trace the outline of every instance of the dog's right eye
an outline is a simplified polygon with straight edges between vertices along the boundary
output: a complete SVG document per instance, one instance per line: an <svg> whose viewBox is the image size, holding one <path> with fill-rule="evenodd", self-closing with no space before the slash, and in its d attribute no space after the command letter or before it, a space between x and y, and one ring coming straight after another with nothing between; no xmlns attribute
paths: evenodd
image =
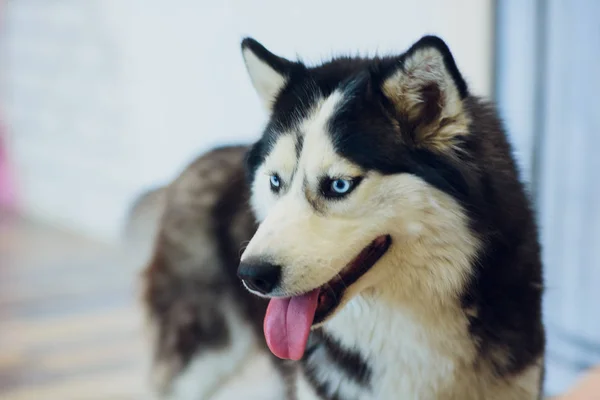
<svg viewBox="0 0 600 400"><path fill-rule="evenodd" d="M271 190L275 193L277 193L280 191L281 187L281 181L280 177L276 174L272 174L271 176L270 174L270 186Z"/></svg>

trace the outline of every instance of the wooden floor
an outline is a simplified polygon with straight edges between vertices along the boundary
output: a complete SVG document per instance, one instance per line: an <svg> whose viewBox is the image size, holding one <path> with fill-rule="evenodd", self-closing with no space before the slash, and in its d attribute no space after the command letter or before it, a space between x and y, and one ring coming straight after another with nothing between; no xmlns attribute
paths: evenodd
<svg viewBox="0 0 600 400"><path fill-rule="evenodd" d="M75 235L53 230L15 218L3 216L0 220L0 400L78 399L139 399L141 391L142 351L140 310L136 308L135 271L131 266L125 267L116 249L101 245Z"/></svg>

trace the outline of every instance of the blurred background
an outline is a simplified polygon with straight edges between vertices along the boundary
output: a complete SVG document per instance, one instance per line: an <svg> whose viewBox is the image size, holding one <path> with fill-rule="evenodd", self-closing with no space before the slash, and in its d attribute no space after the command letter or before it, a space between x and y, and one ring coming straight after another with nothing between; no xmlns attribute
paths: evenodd
<svg viewBox="0 0 600 400"><path fill-rule="evenodd" d="M437 0L305 1L79 0L0 0L0 288L0 399L139 399L143 390L141 316L136 304L139 264L124 262L120 246L125 217L136 196L147 189L167 182L195 157L216 145L251 142L257 138L265 118L245 71L238 46L243 36L252 35L276 53L293 59L298 53L309 64L339 53L381 54L402 51L426 32L440 35L447 41L473 92L496 100L509 130L522 173L534 200L542 230L547 289L544 307L549 336L547 394L562 393L589 367L600 362L600 159L600 74L600 2L593 0Z"/></svg>

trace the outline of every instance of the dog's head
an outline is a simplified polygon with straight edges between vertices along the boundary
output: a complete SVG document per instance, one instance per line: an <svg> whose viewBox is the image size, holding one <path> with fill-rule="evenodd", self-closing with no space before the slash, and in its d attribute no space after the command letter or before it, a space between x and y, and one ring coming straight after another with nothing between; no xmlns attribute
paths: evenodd
<svg viewBox="0 0 600 400"><path fill-rule="evenodd" d="M460 169L468 162L468 151L462 143L470 133L471 120L464 102L470 95L446 44L439 37L423 37L402 55L375 59L339 58L315 67L277 57L253 39L245 39L242 44L243 55L252 82L270 116L263 135L248 154L248 171L252 190L251 203L260 225L244 252L238 272L247 288L258 295L273 298L265 322L268 343L277 355L298 359L304 349L290 343L304 340L308 327L322 323L359 293L394 279L411 287L437 287L441 293L457 291L464 281L466 266L476 247L461 200L469 193L469 183ZM294 338L275 332L290 329L291 313L298 338Z"/></svg>

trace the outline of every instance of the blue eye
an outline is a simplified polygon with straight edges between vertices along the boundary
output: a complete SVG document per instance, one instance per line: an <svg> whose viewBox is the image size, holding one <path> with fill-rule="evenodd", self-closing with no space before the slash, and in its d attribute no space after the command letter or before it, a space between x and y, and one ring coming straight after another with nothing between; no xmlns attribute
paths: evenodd
<svg viewBox="0 0 600 400"><path fill-rule="evenodd" d="M352 181L345 179L336 179L331 182L331 190L336 193L339 194L345 194L351 189L352 185Z"/></svg>
<svg viewBox="0 0 600 400"><path fill-rule="evenodd" d="M363 177L356 177L352 178L326 178L321 181L321 192L324 197L332 199L345 197L352 192L361 181Z"/></svg>
<svg viewBox="0 0 600 400"><path fill-rule="evenodd" d="M274 174L270 176L270 186L272 191L277 192L280 190L281 185L281 181L278 175L276 174Z"/></svg>

